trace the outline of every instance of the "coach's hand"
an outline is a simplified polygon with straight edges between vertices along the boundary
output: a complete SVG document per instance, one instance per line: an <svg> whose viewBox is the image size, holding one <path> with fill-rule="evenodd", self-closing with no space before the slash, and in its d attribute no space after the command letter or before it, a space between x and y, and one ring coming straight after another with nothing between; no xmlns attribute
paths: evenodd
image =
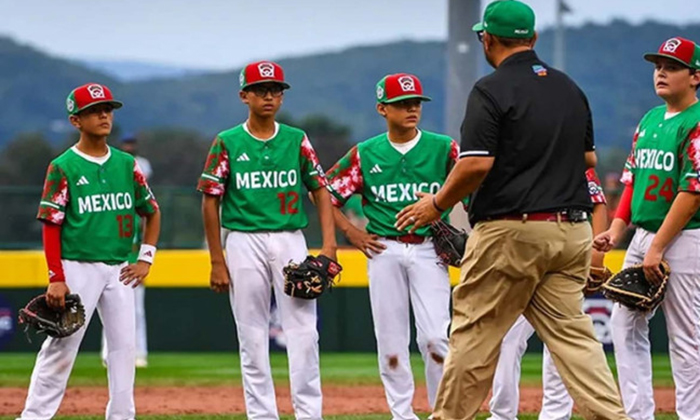
<svg viewBox="0 0 700 420"><path fill-rule="evenodd" d="M433 204L433 199L434 195L421 192L416 192L416 196L419 197L419 201L406 207L399 212L396 217L397 221L394 226L399 230L405 230L412 225L408 233L414 233L419 228L427 225L440 218L441 214L435 207Z"/></svg>
<svg viewBox="0 0 700 420"><path fill-rule="evenodd" d="M128 265L121 270L120 277L120 281L125 285L130 285L134 288L141 284L148 275L150 271L151 264L147 262L139 260L136 263Z"/></svg>
<svg viewBox="0 0 700 420"><path fill-rule="evenodd" d="M71 292L66 284L67 283L60 281L62 282L54 282L49 284L46 294L46 301L48 305L52 308L57 309L65 309L65 296Z"/></svg>
<svg viewBox="0 0 700 420"><path fill-rule="evenodd" d="M228 269L225 262L220 262L212 263L210 278L210 289L218 293L224 293L228 292L230 285L230 277Z"/></svg>

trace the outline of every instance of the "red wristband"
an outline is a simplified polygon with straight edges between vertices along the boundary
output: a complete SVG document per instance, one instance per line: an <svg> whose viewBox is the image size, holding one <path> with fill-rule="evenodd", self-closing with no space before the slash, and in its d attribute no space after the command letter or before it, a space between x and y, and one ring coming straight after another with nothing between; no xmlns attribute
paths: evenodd
<svg viewBox="0 0 700 420"><path fill-rule="evenodd" d="M43 223L42 233L45 255L49 272L49 283L60 282L65 282L65 277L61 261L61 226L59 225L48 222Z"/></svg>

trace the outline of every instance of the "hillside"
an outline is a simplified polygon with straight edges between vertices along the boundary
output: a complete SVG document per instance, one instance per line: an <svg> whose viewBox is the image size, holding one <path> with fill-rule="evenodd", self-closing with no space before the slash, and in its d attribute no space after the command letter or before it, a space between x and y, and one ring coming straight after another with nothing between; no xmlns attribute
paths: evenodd
<svg viewBox="0 0 700 420"><path fill-rule="evenodd" d="M171 79L124 83L70 61L53 57L5 38L0 38L0 98L6 107L0 115L0 145L22 131L41 131L56 139L65 137L63 101L68 91L76 85L89 81L106 82L127 105L119 111L118 122L127 132L145 128L174 126L195 129L209 136L240 121L246 114L237 97L238 70ZM285 97L284 111L296 118L311 114L324 114L351 127L354 140L361 140L382 129L383 123L374 110L374 84L383 74L400 71L413 72L421 77L426 91L435 100L425 107L422 127L441 131L443 123L445 59L443 42L399 42L387 45L351 48L341 52L280 60L293 87ZM581 86L588 96L593 110L598 144L627 147L630 135L643 112L658 103L651 87L652 67L640 58L644 52L655 49L666 38L677 34L700 41L700 24L683 27L654 23L635 26L618 20L606 25L588 25L567 30L567 71ZM536 49L545 61L550 61L552 48L551 31L543 31Z"/></svg>

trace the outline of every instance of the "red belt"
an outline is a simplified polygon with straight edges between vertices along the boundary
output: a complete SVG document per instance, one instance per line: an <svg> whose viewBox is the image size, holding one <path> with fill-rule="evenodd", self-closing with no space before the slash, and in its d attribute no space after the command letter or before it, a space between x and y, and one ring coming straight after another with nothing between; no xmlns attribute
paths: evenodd
<svg viewBox="0 0 700 420"><path fill-rule="evenodd" d="M540 212L536 213L515 214L498 216L491 217L487 220L515 220L524 222L527 221L547 221L551 222L564 221L568 222L570 220L569 216L565 213L559 212Z"/></svg>
<svg viewBox="0 0 700 420"><path fill-rule="evenodd" d="M426 237L414 234L405 234L407 235L395 236L385 236L386 239L395 241L408 244L421 244L426 241Z"/></svg>

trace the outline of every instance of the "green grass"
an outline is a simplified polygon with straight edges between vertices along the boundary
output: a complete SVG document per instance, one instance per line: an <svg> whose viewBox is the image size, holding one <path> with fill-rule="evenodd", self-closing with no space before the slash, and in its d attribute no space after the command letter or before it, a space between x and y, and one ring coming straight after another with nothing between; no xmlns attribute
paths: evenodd
<svg viewBox="0 0 700 420"><path fill-rule="evenodd" d="M239 359L236 352L230 353L157 353L149 355L149 368L137 370L136 386L204 386L241 385L241 375ZM327 384L351 385L380 384L376 355L369 353L357 354L335 353L321 353L321 367L322 381ZM27 386L36 355L28 353L0 353L0 387L22 387ZM80 353L77 359L68 386L107 386L106 374L97 353ZM541 373L542 355L534 353L525 356L522 362L522 383L528 385L541 385ZM673 386L668 355L661 354L653 356L654 386ZM283 383L288 380L287 359L284 353L272 353L271 358L272 375L276 381ZM416 381L421 384L424 380L424 376L421 357L417 354L412 356L412 364ZM614 360L610 356L609 360L614 372Z"/></svg>

